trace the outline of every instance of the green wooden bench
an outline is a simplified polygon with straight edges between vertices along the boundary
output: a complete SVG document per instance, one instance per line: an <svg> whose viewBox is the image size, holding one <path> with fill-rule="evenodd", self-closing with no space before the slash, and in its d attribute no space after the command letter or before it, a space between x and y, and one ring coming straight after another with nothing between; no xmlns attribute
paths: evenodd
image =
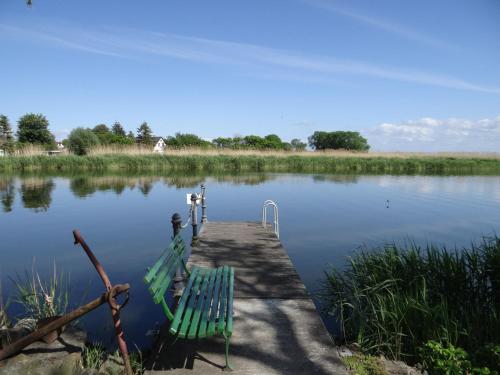
<svg viewBox="0 0 500 375"><path fill-rule="evenodd" d="M225 370L231 370L228 357L230 341L233 329L233 310L234 268L227 266L211 269L194 266L189 272L184 261L185 245L181 237L177 235L155 264L150 268L144 278L154 302L161 305L166 316L170 323L169 333L185 339L201 339L221 334L225 340ZM187 273L189 277L176 309L174 313L166 302L165 295L172 285L177 269L182 266Z"/></svg>

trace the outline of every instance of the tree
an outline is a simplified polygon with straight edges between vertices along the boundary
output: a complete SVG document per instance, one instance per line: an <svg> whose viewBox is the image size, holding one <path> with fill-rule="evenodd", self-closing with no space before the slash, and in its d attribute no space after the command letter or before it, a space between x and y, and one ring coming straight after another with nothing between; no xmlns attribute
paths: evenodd
<svg viewBox="0 0 500 375"><path fill-rule="evenodd" d="M110 144L112 140L113 134L110 130L107 125L103 124L97 124L92 130L92 131L98 138L100 143L105 145Z"/></svg>
<svg viewBox="0 0 500 375"><path fill-rule="evenodd" d="M14 146L14 139L12 129L9 122L8 118L4 115L0 115L0 148L4 150L8 153L12 153Z"/></svg>
<svg viewBox="0 0 500 375"><path fill-rule="evenodd" d="M293 150L296 151L304 151L307 145L299 139L292 139L290 143Z"/></svg>
<svg viewBox="0 0 500 375"><path fill-rule="evenodd" d="M283 143L281 139L278 135L274 134L271 134L264 137L263 147L266 149L283 149Z"/></svg>
<svg viewBox="0 0 500 375"><path fill-rule="evenodd" d="M153 138L152 131L147 122L143 122L137 130L137 138L139 142L140 143L146 145L151 145L153 142Z"/></svg>
<svg viewBox="0 0 500 375"><path fill-rule="evenodd" d="M194 134L182 133L176 133L175 136L168 136L165 141L166 145L170 147L178 147L176 148L185 147L207 147L212 146L210 142L204 140L198 136Z"/></svg>
<svg viewBox="0 0 500 375"><path fill-rule="evenodd" d="M90 129L80 128L73 129L68 138L68 143L70 151L78 155L86 155L90 149L100 143L98 136Z"/></svg>
<svg viewBox="0 0 500 375"><path fill-rule="evenodd" d="M20 143L31 143L51 146L55 145L55 139L52 133L48 130L49 123L45 116L41 114L37 114L29 113L21 117L18 122L18 129L17 133L18 139Z"/></svg>
<svg viewBox="0 0 500 375"><path fill-rule="evenodd" d="M332 132L316 131L308 140L310 146L316 150L335 149L342 149L356 151L368 151L370 147L367 141L359 132L345 131L336 131Z"/></svg>
<svg viewBox="0 0 500 375"><path fill-rule="evenodd" d="M135 137L132 131L129 131L127 135L127 138L131 141L133 142L131 143L135 143Z"/></svg>
<svg viewBox="0 0 500 375"><path fill-rule="evenodd" d="M124 129L120 123L119 122L115 122L112 127L112 133L117 136L124 137L126 137L126 133Z"/></svg>

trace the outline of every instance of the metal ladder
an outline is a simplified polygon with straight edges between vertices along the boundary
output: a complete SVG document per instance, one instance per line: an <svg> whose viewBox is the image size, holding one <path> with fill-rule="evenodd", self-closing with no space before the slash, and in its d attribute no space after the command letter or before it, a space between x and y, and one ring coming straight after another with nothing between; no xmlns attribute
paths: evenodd
<svg viewBox="0 0 500 375"><path fill-rule="evenodd" d="M262 210L262 225L265 229L267 226L267 209L268 205L273 207L274 217L274 231L278 239L279 239L279 216L278 207L276 203L274 201L270 200L266 200L263 205Z"/></svg>

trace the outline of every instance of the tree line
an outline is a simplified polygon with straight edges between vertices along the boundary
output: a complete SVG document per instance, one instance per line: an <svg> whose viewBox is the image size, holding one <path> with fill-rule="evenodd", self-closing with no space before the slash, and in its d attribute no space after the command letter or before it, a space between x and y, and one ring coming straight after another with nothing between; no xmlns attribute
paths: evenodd
<svg viewBox="0 0 500 375"><path fill-rule="evenodd" d="M216 138L211 141L205 140L194 134L184 133L177 133L172 136L162 137L168 148L177 148L196 147L200 148L274 150L295 151L304 151L308 146L314 150L341 149L359 151L368 151L370 147L367 141L359 132L347 131L336 131L330 132L316 131L308 139L308 144L298 139L293 139L289 142L283 141L277 134L270 134L263 137L255 135ZM115 122L110 128L105 124L99 124L91 128L78 127L72 130L67 139L62 141L63 145L76 154L84 155L93 147L100 145L137 145L145 147L152 147L155 142L155 138L151 129L147 122L143 122L136 130L135 134L131 131L127 132L119 122ZM22 116L17 123L17 131L15 136L7 116L0 114L0 148L10 155L17 148L21 148L28 144L34 144L39 145L49 150L56 147L55 138L49 129L49 123L46 117L41 114L28 113Z"/></svg>

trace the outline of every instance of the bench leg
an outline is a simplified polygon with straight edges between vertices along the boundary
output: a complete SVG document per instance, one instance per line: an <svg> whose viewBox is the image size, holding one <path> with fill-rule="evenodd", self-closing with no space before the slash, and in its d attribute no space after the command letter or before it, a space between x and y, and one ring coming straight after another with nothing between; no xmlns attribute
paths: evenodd
<svg viewBox="0 0 500 375"><path fill-rule="evenodd" d="M233 369L230 364L229 361L229 352L230 340L230 336L229 336L224 332L223 337L224 335L225 343L225 359L226 363L224 369L223 367L223 371L232 371Z"/></svg>

